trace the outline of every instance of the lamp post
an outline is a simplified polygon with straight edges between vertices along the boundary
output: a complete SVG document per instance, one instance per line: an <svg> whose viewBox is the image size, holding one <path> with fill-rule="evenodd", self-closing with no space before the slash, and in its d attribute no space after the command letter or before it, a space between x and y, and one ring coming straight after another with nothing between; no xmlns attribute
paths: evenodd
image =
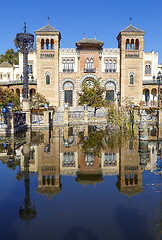
<svg viewBox="0 0 162 240"><path fill-rule="evenodd" d="M159 128L159 116L160 102L161 97L160 88L162 77L162 75L160 71L159 70L157 79L158 83L158 104L157 117L157 125Z"/></svg>
<svg viewBox="0 0 162 240"><path fill-rule="evenodd" d="M117 95L118 106L118 110L119 112L120 99L120 92L118 92Z"/></svg>
<svg viewBox="0 0 162 240"><path fill-rule="evenodd" d="M29 111L30 109L29 101L28 96L28 52L32 50L33 48L34 39L34 35L26 32L26 23L24 23L24 32L22 33L18 33L16 36L16 40L19 51L23 53L23 111Z"/></svg>

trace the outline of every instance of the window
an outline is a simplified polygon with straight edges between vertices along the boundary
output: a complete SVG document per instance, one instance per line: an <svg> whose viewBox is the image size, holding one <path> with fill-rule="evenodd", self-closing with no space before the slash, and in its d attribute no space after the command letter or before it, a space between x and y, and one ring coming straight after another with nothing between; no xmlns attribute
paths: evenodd
<svg viewBox="0 0 162 240"><path fill-rule="evenodd" d="M134 84L134 77L131 73L130 78L130 83L131 85Z"/></svg>
<svg viewBox="0 0 162 240"><path fill-rule="evenodd" d="M45 49L44 39L41 39L41 48L42 50Z"/></svg>
<svg viewBox="0 0 162 240"><path fill-rule="evenodd" d="M66 59L63 59L63 72L74 72L74 59L70 58Z"/></svg>
<svg viewBox="0 0 162 240"><path fill-rule="evenodd" d="M3 79L3 75L4 74L0 73L0 79Z"/></svg>
<svg viewBox="0 0 162 240"><path fill-rule="evenodd" d="M131 42L131 50L134 50L134 39L132 39Z"/></svg>
<svg viewBox="0 0 162 240"><path fill-rule="evenodd" d="M85 64L84 72L95 72L94 63L94 62L93 58L87 58Z"/></svg>
<svg viewBox="0 0 162 240"><path fill-rule="evenodd" d="M10 80L10 74L8 72L7 77L7 79Z"/></svg>
<svg viewBox="0 0 162 240"><path fill-rule="evenodd" d="M151 74L151 63L147 62L145 65L145 74Z"/></svg>
<svg viewBox="0 0 162 240"><path fill-rule="evenodd" d="M116 66L117 68L116 63L116 59L111 58L113 59L111 59L107 58L109 59L105 59L105 72L116 72Z"/></svg>
<svg viewBox="0 0 162 240"><path fill-rule="evenodd" d="M46 39L46 49L49 50L49 39Z"/></svg>
<svg viewBox="0 0 162 240"><path fill-rule="evenodd" d="M50 76L48 75L46 75L46 85L49 85L50 83Z"/></svg>
<svg viewBox="0 0 162 240"><path fill-rule="evenodd" d="M140 40L136 39L135 44L135 50L139 50L139 41Z"/></svg>
<svg viewBox="0 0 162 240"><path fill-rule="evenodd" d="M129 39L127 39L126 42L126 50L129 50Z"/></svg>
<svg viewBox="0 0 162 240"><path fill-rule="evenodd" d="M54 41L55 40L51 39L51 48L53 51L54 47Z"/></svg>

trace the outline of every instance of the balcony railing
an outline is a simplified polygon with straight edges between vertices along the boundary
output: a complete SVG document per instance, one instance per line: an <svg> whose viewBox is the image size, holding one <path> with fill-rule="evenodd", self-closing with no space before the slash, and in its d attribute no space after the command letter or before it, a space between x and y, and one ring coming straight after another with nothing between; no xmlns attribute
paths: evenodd
<svg viewBox="0 0 162 240"><path fill-rule="evenodd" d="M96 72L96 68L92 68L90 69L84 68L84 72L87 73L95 73Z"/></svg>
<svg viewBox="0 0 162 240"><path fill-rule="evenodd" d="M105 69L105 72L112 73L112 72L116 72L116 69Z"/></svg>
<svg viewBox="0 0 162 240"><path fill-rule="evenodd" d="M74 72L74 69L63 69L63 72L66 73L70 73Z"/></svg>

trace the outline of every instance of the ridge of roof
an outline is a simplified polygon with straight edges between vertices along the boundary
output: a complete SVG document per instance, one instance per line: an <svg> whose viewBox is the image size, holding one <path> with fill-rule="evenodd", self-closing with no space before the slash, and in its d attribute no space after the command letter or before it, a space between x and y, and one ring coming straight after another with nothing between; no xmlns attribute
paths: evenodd
<svg viewBox="0 0 162 240"><path fill-rule="evenodd" d="M130 25L121 31L122 32L146 32L143 30L139 29L135 27L130 24Z"/></svg>
<svg viewBox="0 0 162 240"><path fill-rule="evenodd" d="M84 38L82 39L81 40L76 42L76 44L81 44L79 43L87 44L91 43L92 44L102 44L103 46L104 42L101 41L96 39L97 38L90 39L86 39Z"/></svg>
<svg viewBox="0 0 162 240"><path fill-rule="evenodd" d="M35 31L36 32L59 32L59 31L55 29L55 28L50 25L49 26L49 22L47 25Z"/></svg>

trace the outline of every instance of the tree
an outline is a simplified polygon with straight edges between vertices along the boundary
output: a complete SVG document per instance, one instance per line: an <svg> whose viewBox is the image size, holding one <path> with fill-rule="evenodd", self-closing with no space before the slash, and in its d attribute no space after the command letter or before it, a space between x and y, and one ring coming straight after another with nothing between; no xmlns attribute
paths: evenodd
<svg viewBox="0 0 162 240"><path fill-rule="evenodd" d="M0 57L0 63L4 62L8 62L12 64L19 64L19 54L18 52L14 52L14 51L13 49L9 49L4 53L6 54L1 54Z"/></svg>
<svg viewBox="0 0 162 240"><path fill-rule="evenodd" d="M31 99L31 105L30 103L31 107L38 107L36 108L43 106L44 108L44 104L45 104L49 105L50 103L49 102L42 94L38 93L34 95L33 95Z"/></svg>
<svg viewBox="0 0 162 240"><path fill-rule="evenodd" d="M6 107L8 102L12 102L14 103L13 107L15 111L20 110L20 101L19 96L13 93L12 90L11 90L7 88L3 89L4 88L0 88L0 108L3 108L5 105Z"/></svg>
<svg viewBox="0 0 162 240"><path fill-rule="evenodd" d="M104 147L103 139L104 137L104 132L102 130L98 130L95 125L94 127L89 128L88 135L86 138L83 133L80 133L79 136L80 140L79 143L82 147L82 150L85 154L90 153L95 157L96 156L101 157L101 151Z"/></svg>
<svg viewBox="0 0 162 240"><path fill-rule="evenodd" d="M95 114L97 109L103 107L105 105L105 101L103 97L104 88L102 87L101 86L101 81L100 79L94 80L96 79L91 79L93 80L85 81L83 84L82 90L83 94L80 96L79 101L79 105L87 104L87 105L95 108Z"/></svg>

